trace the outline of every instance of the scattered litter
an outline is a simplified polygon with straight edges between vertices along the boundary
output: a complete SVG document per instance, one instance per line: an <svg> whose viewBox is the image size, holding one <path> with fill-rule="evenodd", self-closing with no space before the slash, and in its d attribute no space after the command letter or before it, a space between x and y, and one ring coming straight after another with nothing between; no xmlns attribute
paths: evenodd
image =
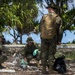
<svg viewBox="0 0 75 75"><path fill-rule="evenodd" d="M26 59L25 57L25 59L21 59L20 62L20 67L24 70L28 69L27 68L28 63Z"/></svg>
<svg viewBox="0 0 75 75"><path fill-rule="evenodd" d="M16 64L9 62L4 62L4 64L9 65L15 66L14 65Z"/></svg>
<svg viewBox="0 0 75 75"><path fill-rule="evenodd" d="M27 69L30 70L34 70L38 71L39 69L35 66L29 66L28 64Z"/></svg>

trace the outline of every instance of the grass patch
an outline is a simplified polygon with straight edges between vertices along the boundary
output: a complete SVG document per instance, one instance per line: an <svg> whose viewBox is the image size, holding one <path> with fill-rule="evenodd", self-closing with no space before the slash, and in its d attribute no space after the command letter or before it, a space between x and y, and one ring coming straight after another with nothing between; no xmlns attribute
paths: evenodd
<svg viewBox="0 0 75 75"><path fill-rule="evenodd" d="M75 51L73 51L71 52L66 54L65 52L65 55L66 59L73 60L75 60Z"/></svg>

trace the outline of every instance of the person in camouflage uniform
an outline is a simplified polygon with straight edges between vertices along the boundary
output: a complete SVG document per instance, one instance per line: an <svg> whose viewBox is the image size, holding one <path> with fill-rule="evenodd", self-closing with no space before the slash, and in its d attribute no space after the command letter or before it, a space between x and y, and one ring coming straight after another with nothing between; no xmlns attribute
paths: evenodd
<svg viewBox="0 0 75 75"><path fill-rule="evenodd" d="M47 62L49 66L49 72L50 74L55 72L54 71L52 68L53 68L54 60L54 56L56 52L56 46L59 41L60 43L59 39L61 32L62 23L62 19L60 18L56 12L57 7L56 6L55 4L51 4L47 7L46 8L48 9L49 13L44 15L41 20L40 23L39 29L41 33L40 35L41 39L41 60L43 68L42 67L42 71L43 75L45 73L47 73L46 68Z"/></svg>
<svg viewBox="0 0 75 75"><path fill-rule="evenodd" d="M28 62L33 58L36 58L38 61L38 57L37 59L38 55L37 53L34 57L33 53L36 49L40 49L39 48L38 44L33 41L32 37L28 37L26 41L27 43L24 49L24 57L26 57Z"/></svg>
<svg viewBox="0 0 75 75"><path fill-rule="evenodd" d="M0 32L0 68L4 68L1 64L8 59L7 58L7 57L2 54L2 40L3 36Z"/></svg>

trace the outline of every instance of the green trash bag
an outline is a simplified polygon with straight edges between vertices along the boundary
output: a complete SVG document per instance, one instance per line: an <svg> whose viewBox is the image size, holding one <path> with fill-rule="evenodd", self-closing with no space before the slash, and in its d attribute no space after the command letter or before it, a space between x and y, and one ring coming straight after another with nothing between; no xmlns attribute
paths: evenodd
<svg viewBox="0 0 75 75"><path fill-rule="evenodd" d="M37 55L39 50L37 49L35 49L33 53L33 56L36 56Z"/></svg>

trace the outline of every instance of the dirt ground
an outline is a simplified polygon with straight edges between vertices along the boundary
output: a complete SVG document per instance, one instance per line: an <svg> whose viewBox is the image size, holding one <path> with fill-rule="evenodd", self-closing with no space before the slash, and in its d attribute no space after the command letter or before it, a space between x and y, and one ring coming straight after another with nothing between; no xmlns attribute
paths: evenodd
<svg viewBox="0 0 75 75"><path fill-rule="evenodd" d="M17 70L19 71L16 71L12 73L0 72L0 75L50 75L48 74L42 74L40 70L23 70L25 71L21 70ZM68 63L69 69L69 70L73 71L71 73L70 71L65 74L57 74L59 73L55 74L49 74L52 75L75 75L75 63Z"/></svg>
<svg viewBox="0 0 75 75"><path fill-rule="evenodd" d="M67 69L72 71L71 72L70 71L65 74L58 74L58 73L57 74L55 73L55 74L42 74L41 71L39 68L36 68L36 69L30 69L30 70L29 69L28 70L19 69L19 67L17 67L17 69L14 69L15 70L15 72L0 72L0 75L75 75L75 61L72 62L72 61L68 61L66 63L67 64ZM9 59L9 61L6 61L9 62L10 61L10 62L13 62L14 61L14 59L12 59L12 57ZM33 65L34 68L34 65ZM11 67L9 66L9 67ZM13 60L13 61L12 60ZM7 67L7 66L6 66ZM16 67L16 66L15 67ZM7 68L6 68L7 69Z"/></svg>
<svg viewBox="0 0 75 75"><path fill-rule="evenodd" d="M38 72L34 71L18 71L14 73L0 73L0 75L40 75Z"/></svg>

